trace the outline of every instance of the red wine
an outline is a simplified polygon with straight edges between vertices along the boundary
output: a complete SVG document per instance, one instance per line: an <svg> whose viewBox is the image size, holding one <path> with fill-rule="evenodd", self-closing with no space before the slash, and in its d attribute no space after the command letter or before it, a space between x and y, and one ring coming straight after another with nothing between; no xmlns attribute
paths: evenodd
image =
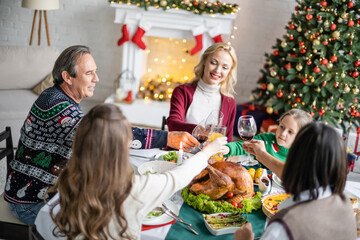
<svg viewBox="0 0 360 240"><path fill-rule="evenodd" d="M199 135L195 138L201 143L205 142L208 138L207 136Z"/></svg>
<svg viewBox="0 0 360 240"><path fill-rule="evenodd" d="M243 141L248 141L252 140L255 135L254 133L250 132L240 132L240 134L239 134L241 139L245 140Z"/></svg>

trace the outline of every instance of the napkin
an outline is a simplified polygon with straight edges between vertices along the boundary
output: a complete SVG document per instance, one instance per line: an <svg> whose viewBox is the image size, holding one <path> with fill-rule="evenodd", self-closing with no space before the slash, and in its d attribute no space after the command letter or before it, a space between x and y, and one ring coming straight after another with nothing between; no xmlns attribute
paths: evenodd
<svg viewBox="0 0 360 240"><path fill-rule="evenodd" d="M155 228L161 227L169 224L173 224L177 221L173 220L171 221L163 224L155 225L142 225L142 229L140 230L144 231L149 230Z"/></svg>

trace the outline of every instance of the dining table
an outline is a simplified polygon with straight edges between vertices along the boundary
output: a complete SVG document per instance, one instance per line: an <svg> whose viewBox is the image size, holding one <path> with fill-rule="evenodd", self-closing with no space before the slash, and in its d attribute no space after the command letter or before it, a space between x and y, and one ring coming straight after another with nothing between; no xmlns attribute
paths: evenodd
<svg viewBox="0 0 360 240"><path fill-rule="evenodd" d="M233 239L233 234L216 235L212 235L205 225L202 213L194 209L185 203L181 195L181 190L171 196L170 200L175 203L180 210L178 215L186 222L191 223L192 227L200 234L196 235L192 232L184 225L178 222L159 227L157 227L147 230L141 232L141 240L161 240L190 239L188 240L197 239L205 240L218 239ZM154 160L154 157L158 156L165 151L158 149L144 149L140 150L130 149L130 161L136 173L138 167L145 162ZM263 212L261 208L260 209L244 215L252 225L253 231L255 235L255 239L260 239L260 238L269 219ZM349 174L348 177L345 188L345 193L353 197L360 198L360 171L359 173ZM283 187L272 180L270 194L276 194L274 193L284 192ZM254 185L254 190L258 192L258 187ZM356 172L360 169L355 168Z"/></svg>

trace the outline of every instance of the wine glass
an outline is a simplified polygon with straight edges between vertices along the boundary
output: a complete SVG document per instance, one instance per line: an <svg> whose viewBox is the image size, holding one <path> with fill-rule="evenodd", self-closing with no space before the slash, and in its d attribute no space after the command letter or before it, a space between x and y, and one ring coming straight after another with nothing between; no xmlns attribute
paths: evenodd
<svg viewBox="0 0 360 240"><path fill-rule="evenodd" d="M209 125L206 126L205 123L206 122L204 118L192 131L192 136L198 140L200 142L200 146L197 147L190 152L192 153L196 153L201 150L208 139L211 126Z"/></svg>
<svg viewBox="0 0 360 240"><path fill-rule="evenodd" d="M223 122L224 115L221 111L217 110L213 110L208 116L205 121L205 126L222 126L222 122Z"/></svg>
<svg viewBox="0 0 360 240"><path fill-rule="evenodd" d="M255 121L252 115L246 115L244 116L240 116L239 120L238 121L238 130L240 138L244 141L250 141L256 135L257 129ZM244 161L240 161L243 166L253 166L258 164L258 161L253 159L248 152L247 157L248 158Z"/></svg>

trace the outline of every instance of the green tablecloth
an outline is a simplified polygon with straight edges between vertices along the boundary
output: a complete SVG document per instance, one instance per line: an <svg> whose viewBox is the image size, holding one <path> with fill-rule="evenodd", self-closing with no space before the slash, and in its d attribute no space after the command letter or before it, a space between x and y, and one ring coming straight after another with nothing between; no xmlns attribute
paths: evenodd
<svg viewBox="0 0 360 240"><path fill-rule="evenodd" d="M200 212L195 210L189 206L185 202L181 207L179 216L187 222L192 224L192 226L200 235L196 235L189 230L186 226L182 224L177 222L174 224L172 226L166 237L166 240L175 240L184 239L188 240L195 239L225 239L223 240L229 239L233 240L233 234L228 234L216 236L212 235L207 229L204 223L202 215ZM265 214L260 209L256 211L249 214L244 214L244 216L248 216L248 221L252 223L252 227L256 237L260 237L263 232L265 224L266 218Z"/></svg>

